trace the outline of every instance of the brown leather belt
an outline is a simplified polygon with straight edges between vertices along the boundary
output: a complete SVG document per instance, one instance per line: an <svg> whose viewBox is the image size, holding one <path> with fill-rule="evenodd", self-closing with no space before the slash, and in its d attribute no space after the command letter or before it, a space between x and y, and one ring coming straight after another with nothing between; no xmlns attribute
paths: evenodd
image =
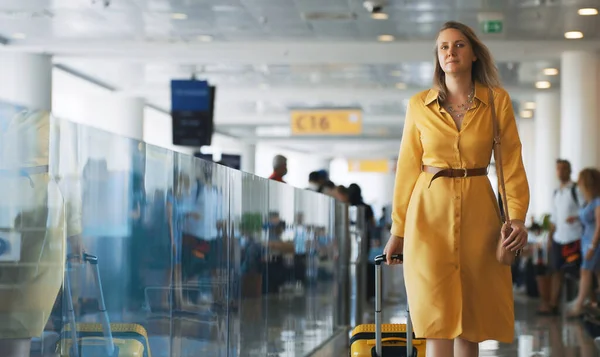
<svg viewBox="0 0 600 357"><path fill-rule="evenodd" d="M489 173L487 167L483 168L472 168L468 169L464 168L459 169L447 168L443 168L425 165L422 165L422 171L428 173L434 174L429 184L429 188L434 180L440 177L459 178L464 178L478 176L485 176Z"/></svg>

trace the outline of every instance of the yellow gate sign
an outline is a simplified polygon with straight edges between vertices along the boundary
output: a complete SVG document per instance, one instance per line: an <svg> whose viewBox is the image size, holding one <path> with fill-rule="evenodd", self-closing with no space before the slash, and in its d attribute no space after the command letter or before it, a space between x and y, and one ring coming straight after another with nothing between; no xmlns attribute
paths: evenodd
<svg viewBox="0 0 600 357"><path fill-rule="evenodd" d="M310 109L306 110L291 110L291 129L292 135L358 135L362 133L362 114L361 110L355 109Z"/></svg>
<svg viewBox="0 0 600 357"><path fill-rule="evenodd" d="M381 159L377 160L348 160L348 172L357 172L386 173L393 172L393 161L386 159Z"/></svg>

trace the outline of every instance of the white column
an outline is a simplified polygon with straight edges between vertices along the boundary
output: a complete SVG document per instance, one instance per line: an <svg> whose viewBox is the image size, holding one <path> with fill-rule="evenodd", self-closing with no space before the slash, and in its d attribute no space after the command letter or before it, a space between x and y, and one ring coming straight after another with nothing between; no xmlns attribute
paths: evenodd
<svg viewBox="0 0 600 357"><path fill-rule="evenodd" d="M571 161L573 168L573 179L576 179L578 172L585 167L597 165L600 161L599 157L597 139L600 131L598 107L597 102L600 94L599 85L597 81L599 64L598 55L594 53L573 51L563 53L561 59L561 140L560 153L562 158Z"/></svg>
<svg viewBox="0 0 600 357"><path fill-rule="evenodd" d="M13 104L24 106L30 109L45 110L51 110L52 76L52 61L50 56L34 54L10 52L0 52L0 79L2 84L0 86L0 100Z"/></svg>
<svg viewBox="0 0 600 357"><path fill-rule="evenodd" d="M256 146L252 144L243 144L243 149L241 153L240 152L241 158L241 171L249 173L254 174L255 170L256 160Z"/></svg>
<svg viewBox="0 0 600 357"><path fill-rule="evenodd" d="M395 176L396 176L395 172L383 174L384 176L382 188L382 197L385 199L381 202L383 206L390 205L392 204L395 184ZM389 215L392 213L388 211Z"/></svg>
<svg viewBox="0 0 600 357"><path fill-rule="evenodd" d="M117 93L106 92L107 93L93 93L77 96L77 104L71 106L69 115L66 119L88 126L106 131L117 136L122 136L142 141L144 132L144 108L145 104L143 99L132 97L124 97Z"/></svg>
<svg viewBox="0 0 600 357"><path fill-rule="evenodd" d="M532 191L535 184L534 184L537 177L535 170L535 161L534 156L535 142L537 139L534 130L534 120L530 118L521 118L518 122L518 129L522 144L522 156L525 169L529 183L530 191ZM534 195L530 195L530 208L534 208L536 205L536 199ZM534 211L530 209L530 215Z"/></svg>
<svg viewBox="0 0 600 357"><path fill-rule="evenodd" d="M144 115L145 99L137 97L127 97L117 93L113 93L106 100L106 112L102 114L105 116L103 122L98 123L98 126L117 135L128 137L137 140L142 141L144 132Z"/></svg>
<svg viewBox="0 0 600 357"><path fill-rule="evenodd" d="M537 217L548 212L549 214L552 201L552 194L558 183L556 175L556 160L560 155L560 119L561 115L560 100L560 94L557 92L538 92L535 97L536 107L534 131L535 139L535 158L534 162L535 172L535 176L534 180L530 180L530 186L532 189L532 197L534 197L535 205L531 211Z"/></svg>
<svg viewBox="0 0 600 357"><path fill-rule="evenodd" d="M118 92L114 92L90 82L85 79L64 71L56 70L53 87L54 96L53 101L53 110L55 115L63 119L106 131L119 136L123 136L139 140L143 140L144 116L144 99L136 97L130 97Z"/></svg>

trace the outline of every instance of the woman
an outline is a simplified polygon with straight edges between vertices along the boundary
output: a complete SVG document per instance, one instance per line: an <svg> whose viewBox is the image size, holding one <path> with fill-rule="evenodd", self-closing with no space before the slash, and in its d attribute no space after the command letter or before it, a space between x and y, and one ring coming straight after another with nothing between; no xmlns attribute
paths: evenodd
<svg viewBox="0 0 600 357"><path fill-rule="evenodd" d="M494 256L501 227L499 207L487 175L493 144L492 99L500 123L504 176L513 231L505 240L505 248L515 252L524 247L527 241L527 231L524 224L529 203L529 190L521 155L521 145L509 95L499 84L498 74L488 50L469 27L455 22L447 22L441 30L436 41L436 64L433 89L419 93L409 100L398 161L393 204L391 236L384 250L388 257L388 264L403 263L389 259L392 254L406 251L404 272L409 305L416 335L427 340L427 356L478 356L478 342L490 339L512 344L514 336L514 310L510 266L501 265Z"/></svg>
<svg viewBox="0 0 600 357"><path fill-rule="evenodd" d="M581 241L581 251L583 259L581 270L579 285L579 293L568 315L572 317L577 317L582 314L585 301L590 295L592 287L592 274L595 274L600 284L600 225L596 223L600 221L600 171L593 168L586 168L580 172L578 180L578 186L584 197L586 204L580 211L579 217L584 229L583 235Z"/></svg>

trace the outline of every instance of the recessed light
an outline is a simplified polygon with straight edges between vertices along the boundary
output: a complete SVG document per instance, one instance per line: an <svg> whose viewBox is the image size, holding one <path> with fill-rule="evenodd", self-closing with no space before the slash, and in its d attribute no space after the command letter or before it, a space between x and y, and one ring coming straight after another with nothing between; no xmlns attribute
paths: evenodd
<svg viewBox="0 0 600 357"><path fill-rule="evenodd" d="M211 42L213 38L212 36L208 35L200 35L197 37L198 41L205 42Z"/></svg>
<svg viewBox="0 0 600 357"><path fill-rule="evenodd" d="M537 81L535 84L536 88L541 89L547 89L551 87L551 83L548 81Z"/></svg>
<svg viewBox="0 0 600 357"><path fill-rule="evenodd" d="M172 13L171 16L172 19L177 20L184 20L188 18L188 16L186 14L182 13Z"/></svg>
<svg viewBox="0 0 600 357"><path fill-rule="evenodd" d="M524 110L520 112L520 117L525 119L532 118L533 114L534 113L530 110Z"/></svg>
<svg viewBox="0 0 600 357"><path fill-rule="evenodd" d="M543 74L549 76L553 76L558 75L558 69L554 68L546 68L543 70Z"/></svg>
<svg viewBox="0 0 600 357"><path fill-rule="evenodd" d="M381 13L382 12L378 13L373 13L371 16L372 19L379 20L386 20L388 19L388 15L385 13Z"/></svg>
<svg viewBox="0 0 600 357"><path fill-rule="evenodd" d="M394 36L390 35L381 35L377 37L380 42L390 42L395 40Z"/></svg>
<svg viewBox="0 0 600 357"><path fill-rule="evenodd" d="M578 14L582 16L591 16L598 15L598 9L594 8L582 8L578 10Z"/></svg>
<svg viewBox="0 0 600 357"><path fill-rule="evenodd" d="M537 109L536 108L536 103L534 102L525 102L524 105L524 109L531 110Z"/></svg>
<svg viewBox="0 0 600 357"><path fill-rule="evenodd" d="M14 39L25 39L27 37L26 34L22 33L15 33L10 36Z"/></svg>
<svg viewBox="0 0 600 357"><path fill-rule="evenodd" d="M406 83L398 82L400 83L396 83L396 85L395 85L397 89L406 89L407 87Z"/></svg>
<svg viewBox="0 0 600 357"><path fill-rule="evenodd" d="M583 38L583 33L579 31L569 31L564 34L564 37L567 39L579 39Z"/></svg>

